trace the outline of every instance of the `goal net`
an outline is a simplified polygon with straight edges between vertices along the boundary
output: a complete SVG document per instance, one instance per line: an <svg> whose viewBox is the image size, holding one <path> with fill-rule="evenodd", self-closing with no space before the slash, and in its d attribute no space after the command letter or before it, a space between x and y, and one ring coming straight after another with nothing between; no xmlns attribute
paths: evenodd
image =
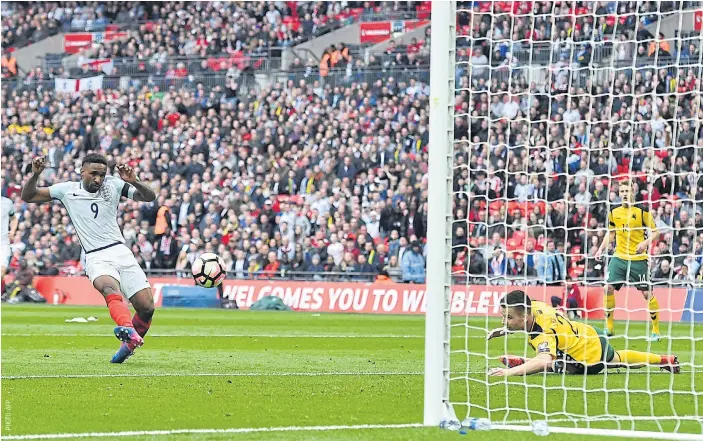
<svg viewBox="0 0 703 441"><path fill-rule="evenodd" d="M566 2L498 1L494 2L433 2L431 44L430 193L428 249L425 423L431 425L454 419L467 425L474 418L488 419L493 429L529 430L546 422L550 432L583 433L675 439L703 439L703 179L701 16L702 2ZM491 331L506 328L500 312L522 310L499 307L502 297L518 289L547 311L524 310L523 329L487 340ZM518 374L534 359L550 353L557 358L530 375ZM553 328L543 329L552 308L558 321ZM606 297L607 284L618 290ZM614 232L610 244L601 245ZM605 320L612 310L614 322Z"/></svg>

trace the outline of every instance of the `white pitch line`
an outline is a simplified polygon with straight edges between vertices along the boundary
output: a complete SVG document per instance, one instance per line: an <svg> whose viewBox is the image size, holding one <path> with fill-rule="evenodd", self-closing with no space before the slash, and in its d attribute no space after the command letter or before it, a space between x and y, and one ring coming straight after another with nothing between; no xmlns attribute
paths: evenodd
<svg viewBox="0 0 703 441"><path fill-rule="evenodd" d="M13 375L0 377L3 380L50 379L75 379L98 378L149 378L172 377L302 377L347 376L414 376L425 375L422 371L374 372L363 372L245 372L223 373L204 373L200 372L186 373L181 372L173 373L166 372L154 373L121 373L71 374L61 375L57 374L49 375ZM639 370L627 372L609 372L608 376L643 375L671 375L667 372ZM466 375L477 375L486 374L487 370L469 371ZM452 377L449 381L463 381L467 377ZM703 372L703 370L687 371L682 370L681 373ZM508 383L512 385L522 386L520 383ZM561 374L550 373L549 376L556 376Z"/></svg>
<svg viewBox="0 0 703 441"><path fill-rule="evenodd" d="M360 339L364 338L375 339L423 339L426 335L392 334L262 334L240 333L223 333L219 334L197 333L183 333L169 334L149 333L147 337L172 338L194 337L199 338L206 337L229 338L318 338L341 339ZM44 337L112 337L111 332L101 333L45 333L37 332L35 333L4 333L0 334L3 337L35 337L39 336ZM451 335L451 339L474 339L485 340L485 337L480 335L457 335ZM691 340L691 338L684 336L679 337L666 337L670 340ZM643 336L641 337L630 337L626 340L638 341L647 338ZM464 350L458 349L453 352L461 352ZM702 340L698 338L696 340Z"/></svg>
<svg viewBox="0 0 703 441"><path fill-rule="evenodd" d="M3 439L8 440L61 439L70 438L134 437L139 436L164 436L186 434L226 434L249 433L296 432L316 432L342 430L363 430L417 428L425 428L424 424L416 423L406 424L383 424L320 426L302 426L247 428L213 429L184 429L139 431L66 433L17 435L4 436ZM579 418L571 418L551 419L547 422L556 424L565 423L610 421L620 419L627 421L640 418L635 417L627 418L614 416L610 418L599 418L595 419ZM493 426L494 430L513 430L530 431L529 420L522 420L512 421L508 420ZM585 434L592 434L606 432L602 429L595 429L565 428L557 426L550 426L550 431L557 433L572 433L576 431ZM703 439L701 435L682 433L671 434L665 433L655 433L659 439L692 439L696 440ZM650 437L654 432L628 431L629 436L642 437ZM525 427L519 427L515 425L525 425ZM613 430L606 431L612 434Z"/></svg>
<svg viewBox="0 0 703 441"><path fill-rule="evenodd" d="M425 339L424 335L373 334L303 334L250 334L242 333L220 334L167 334L149 333L148 337L170 338L189 337L219 337L226 338L228 337L237 338L305 338L354 339L372 338L393 339ZM51 333L47 334L39 332L37 333L2 333L2 337L73 337L112 337L111 333ZM470 339L486 339L482 336L469 336ZM465 339L465 336L456 335L451 337L456 339L460 338Z"/></svg>
<svg viewBox="0 0 703 441"><path fill-rule="evenodd" d="M293 432L316 431L353 430L415 428L423 427L423 425L418 423L412 423L410 424L356 425L320 426L302 426L251 428L209 429L188 429L166 430L138 431L110 432L59 433L55 434L42 434L20 435L2 436L6 440L52 439L73 438L127 437L142 436L175 435L184 434L225 434L248 433Z"/></svg>
<svg viewBox="0 0 703 441"><path fill-rule="evenodd" d="M2 380L44 379L57 379L68 378L72 379L93 378L119 378L128 377L132 378L151 377L307 377L330 376L397 376L424 375L424 372L267 372L269 373L253 372L217 373L203 373L199 372L189 373L123 373L101 374L78 374L56 375L31 375L1 376Z"/></svg>
<svg viewBox="0 0 703 441"><path fill-rule="evenodd" d="M530 424L535 421L541 420L550 423L570 423L587 422L594 423L610 421L623 421L627 422L634 421L643 421L664 420L669 421L675 418L686 420L692 420L699 421L700 417L692 415L678 415L675 417L671 415L665 416L654 416L630 415L626 416L622 415L613 415L609 416L601 416L590 418L585 418L581 416L570 418L552 418L545 420L541 418L537 418L517 420L499 420L495 422L493 427L507 425L511 425Z"/></svg>

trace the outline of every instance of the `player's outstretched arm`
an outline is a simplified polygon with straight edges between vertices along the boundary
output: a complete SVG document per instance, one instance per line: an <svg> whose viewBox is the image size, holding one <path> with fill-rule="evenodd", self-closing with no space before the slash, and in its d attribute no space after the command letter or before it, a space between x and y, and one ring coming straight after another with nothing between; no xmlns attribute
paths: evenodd
<svg viewBox="0 0 703 441"><path fill-rule="evenodd" d="M509 331L504 327L499 327L501 328L492 329L494 330L490 331L486 338L487 341L492 339L494 338L501 337L507 335Z"/></svg>
<svg viewBox="0 0 703 441"><path fill-rule="evenodd" d="M136 191L132 199L138 201L150 202L156 199L156 195L149 185L141 181L137 178L136 173L133 168L127 165L118 165L116 168L122 180L134 187Z"/></svg>
<svg viewBox="0 0 703 441"><path fill-rule="evenodd" d="M49 188L43 187L37 187L37 183L40 176L45 167L45 158L43 156L35 158L32 162L32 174L23 187L21 193L21 197L25 202L32 203L41 203L50 201L51 199Z"/></svg>
<svg viewBox="0 0 703 441"><path fill-rule="evenodd" d="M546 353L539 353L536 357L528 359L524 364L509 369L501 368L494 368L488 371L488 376L511 376L530 375L547 371L553 363L553 359L551 355Z"/></svg>

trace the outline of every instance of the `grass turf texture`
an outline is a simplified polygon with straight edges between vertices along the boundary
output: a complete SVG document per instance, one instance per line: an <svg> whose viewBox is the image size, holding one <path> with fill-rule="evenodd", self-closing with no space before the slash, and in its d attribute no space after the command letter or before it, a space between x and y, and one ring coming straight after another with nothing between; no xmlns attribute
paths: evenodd
<svg viewBox="0 0 703 441"><path fill-rule="evenodd" d="M30 306L2 306L2 435L169 430L420 423L423 409L424 317L402 316L282 313L171 309L158 310L144 347L122 366L108 363L119 343L111 334L113 325L105 308ZM490 407L493 424L533 418L566 418L565 411L573 415L649 416L694 415L703 405L703 373L693 373L688 365L680 376L641 371L634 375L616 372L587 378L552 375L514 378L485 378L487 360L481 356L467 356L464 350L466 341L470 351L495 357L505 353L526 354L524 334L485 343L485 330L499 325L496 319L475 318L464 327L465 319L458 318L452 330L452 401L466 404L468 384L473 405L471 416L484 416ZM375 429L249 433L221 433L132 436L128 439L209 440L242 439L293 440L423 440L452 439L461 435L432 428ZM653 353L676 353L682 362L703 366L702 344L687 337L703 338L703 326L663 324L663 332L676 338L651 344ZM659 431L656 421L643 420L591 421L590 427ZM523 439L545 439L526 432L503 434L494 431L471 433L472 440L491 440L500 435ZM645 350L650 345L642 339L614 338L613 347ZM703 428L700 421L681 421L677 431L698 434ZM631 337L644 337L646 330L644 323L631 323L627 330ZM66 318L97 315L99 322L65 323ZM665 431L675 431L676 421L661 419ZM466 405L455 405L460 419L466 414ZM587 422L551 424L586 427ZM600 438L568 435L570 440ZM617 323L616 330L625 332L624 323ZM489 366L498 366L498 362L490 359ZM670 390L688 393L671 395Z"/></svg>

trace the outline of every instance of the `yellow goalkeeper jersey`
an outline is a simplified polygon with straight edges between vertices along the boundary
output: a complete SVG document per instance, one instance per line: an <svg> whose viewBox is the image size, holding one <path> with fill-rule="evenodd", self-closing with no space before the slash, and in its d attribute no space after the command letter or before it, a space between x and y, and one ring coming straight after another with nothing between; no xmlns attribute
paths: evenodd
<svg viewBox="0 0 703 441"><path fill-rule="evenodd" d="M657 229L653 218L647 207L636 206L630 205L629 207L621 206L616 207L611 210L608 216L609 228L609 232L615 232L616 236L616 242L615 257L632 261L643 260L647 260L648 256L646 253L641 254L637 254L636 249L639 244L645 240L646 234L649 227L653 233Z"/></svg>
<svg viewBox="0 0 703 441"><path fill-rule="evenodd" d="M532 301L531 309L534 320L533 328L528 333L529 338L528 343L537 354L546 353L551 355L553 359L557 358L557 353L561 352L569 356L574 360L589 365L601 362L602 354L602 347L599 335L593 327L584 323L571 321L550 306L542 302Z"/></svg>

